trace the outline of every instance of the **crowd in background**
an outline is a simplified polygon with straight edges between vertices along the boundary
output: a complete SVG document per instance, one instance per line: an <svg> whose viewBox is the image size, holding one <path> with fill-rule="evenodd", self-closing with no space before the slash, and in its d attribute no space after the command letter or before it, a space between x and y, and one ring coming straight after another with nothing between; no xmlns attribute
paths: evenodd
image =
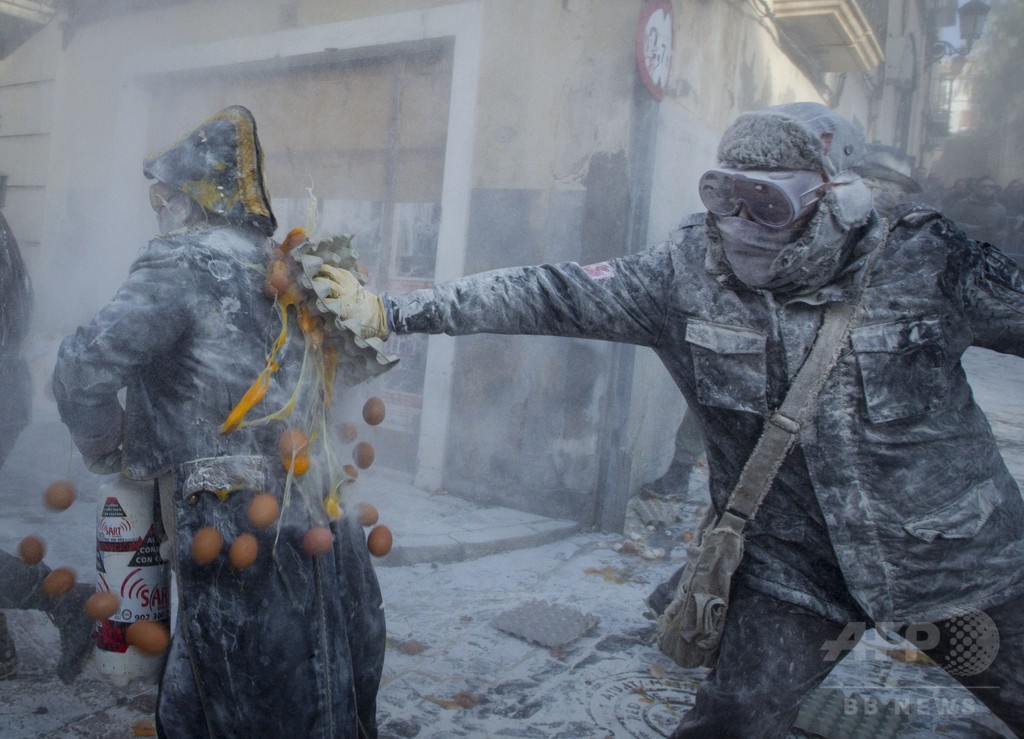
<svg viewBox="0 0 1024 739"><path fill-rule="evenodd" d="M1016 256L1024 252L1024 180L1016 177L1003 187L991 176L957 178L947 187L942 177L936 174L926 174L920 170L915 173L915 178L921 183L922 192L915 198L934 206L954 220L972 238L991 243L1005 252Z"/></svg>

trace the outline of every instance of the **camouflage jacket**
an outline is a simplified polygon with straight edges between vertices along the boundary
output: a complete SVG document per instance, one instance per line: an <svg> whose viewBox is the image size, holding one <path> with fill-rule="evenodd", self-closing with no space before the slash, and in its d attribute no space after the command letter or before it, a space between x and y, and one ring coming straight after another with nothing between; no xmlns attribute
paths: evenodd
<svg viewBox="0 0 1024 739"><path fill-rule="evenodd" d="M590 338L648 346L657 353L700 420L707 446L712 499L721 510L760 434L769 410L777 406L811 345L829 302L854 300L866 278L870 278L847 347L821 394L816 414L803 430L749 531L750 542L766 537L791 544L783 553L762 550L757 577L777 583L777 594L799 603L848 594L876 621L923 621L943 617L959 606L982 607L1004 601L1024 590L1024 503L999 453L988 422L974 401L959 359L970 345L1024 355L1024 276L1011 261L992 248L969 241L953 224L929 209L906 213L890 231L880 219L866 227L844 272L816 293L786 298L745 288L713 253L703 216L692 217L665 243L644 252L586 267L571 263L504 269L469 277L390 299L390 318L396 332L539 334ZM785 570L795 568L832 593L802 592L796 598ZM838 572L814 575L818 556L838 562Z"/></svg>

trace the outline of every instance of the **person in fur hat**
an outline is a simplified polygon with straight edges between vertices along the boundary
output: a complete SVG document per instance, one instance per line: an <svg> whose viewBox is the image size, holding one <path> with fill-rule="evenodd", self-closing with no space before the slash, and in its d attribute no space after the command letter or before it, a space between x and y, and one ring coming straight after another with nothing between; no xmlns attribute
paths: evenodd
<svg viewBox="0 0 1024 739"><path fill-rule="evenodd" d="M928 624L919 646L1019 733L1024 733L1024 503L964 375L960 357L970 345L1024 356L1024 273L992 246L972 242L951 222L930 208L908 206L882 219L856 167L865 161L864 137L847 121L820 103L794 103L743 114L725 131L718 149L719 165L699 178L700 193L707 210L684 221L666 242L646 251L590 266L566 263L495 270L391 297L369 294L350 276L327 267L317 288L339 314L359 321L366 337L419 332L529 334L598 339L650 347L657 353L697 417L706 447L714 512L724 518L727 501L766 426L778 424L796 438L759 507L745 524L745 545L711 669L673 737L784 737L804 700L871 625ZM852 316L810 418L790 423L775 413L832 308ZM967 618L976 619L975 645L955 644Z"/></svg>

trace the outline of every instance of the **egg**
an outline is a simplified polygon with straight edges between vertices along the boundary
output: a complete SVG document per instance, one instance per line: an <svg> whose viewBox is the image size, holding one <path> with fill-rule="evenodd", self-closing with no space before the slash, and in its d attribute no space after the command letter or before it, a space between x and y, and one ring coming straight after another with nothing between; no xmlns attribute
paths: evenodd
<svg viewBox="0 0 1024 739"><path fill-rule="evenodd" d="M283 467L297 475L303 475L309 468L309 439L305 432L298 428L289 428L284 431L279 440L279 452Z"/></svg>
<svg viewBox="0 0 1024 739"><path fill-rule="evenodd" d="M299 227L295 227L288 232L280 247L282 252L287 253L293 249L306 241L307 235L305 229Z"/></svg>
<svg viewBox="0 0 1024 739"><path fill-rule="evenodd" d="M44 505L51 510L60 511L65 510L72 505L76 497L76 492L72 483L67 480L59 480L50 484L44 492L43 497Z"/></svg>
<svg viewBox="0 0 1024 739"><path fill-rule="evenodd" d="M367 502L363 502L358 505L358 509L359 524L365 527L369 527L375 525L379 519L379 514L377 508L372 504Z"/></svg>
<svg viewBox="0 0 1024 739"><path fill-rule="evenodd" d="M337 430L340 438L345 443L352 443L358 436L358 428L353 423L345 422L339 425Z"/></svg>
<svg viewBox="0 0 1024 739"><path fill-rule="evenodd" d="M357 469L354 465L350 464L344 464L343 467L344 472L353 480L357 479L359 474Z"/></svg>
<svg viewBox="0 0 1024 739"><path fill-rule="evenodd" d="M205 527L198 530L193 538L191 549L193 558L199 565L206 565L214 561L221 551L223 543L220 533L214 527Z"/></svg>
<svg viewBox="0 0 1024 739"><path fill-rule="evenodd" d="M92 594L87 600L84 606L84 610L88 617L95 621L107 619L118 611L121 603L121 599L113 593L108 591L103 591Z"/></svg>
<svg viewBox="0 0 1024 739"><path fill-rule="evenodd" d="M369 468L373 463L375 454L373 446L367 442L360 442L354 447L353 454L353 459L357 467L364 469Z"/></svg>
<svg viewBox="0 0 1024 739"><path fill-rule="evenodd" d="M147 737L157 736L155 720L150 718L145 718L135 721L132 725L132 732L134 736Z"/></svg>
<svg viewBox="0 0 1024 739"><path fill-rule="evenodd" d="M46 548L42 539L35 535L30 535L22 539L18 546L18 556L25 564L34 565L40 562L45 555Z"/></svg>
<svg viewBox="0 0 1024 739"><path fill-rule="evenodd" d="M322 329L324 322L323 318L312 313L304 306L301 306L298 313L298 321L300 329L303 334L310 334Z"/></svg>
<svg viewBox="0 0 1024 739"><path fill-rule="evenodd" d="M269 493L260 493L253 497L248 508L248 517L253 526L257 528L264 528L270 525L276 521L280 512L280 506L275 496Z"/></svg>
<svg viewBox="0 0 1024 739"><path fill-rule="evenodd" d="M365 422L371 426L375 426L381 423L385 417L385 404L381 398L375 396L368 399L365 403L362 410L362 415Z"/></svg>
<svg viewBox="0 0 1024 739"><path fill-rule="evenodd" d="M74 569L67 567L61 567L53 570L44 578L42 585L43 592L52 597L65 594L75 586L77 578Z"/></svg>
<svg viewBox="0 0 1024 739"><path fill-rule="evenodd" d="M229 558L231 565L237 569L242 569L252 565L256 559L258 551L258 544L255 536L249 533L243 533L236 538L229 549Z"/></svg>
<svg viewBox="0 0 1024 739"><path fill-rule="evenodd" d="M393 542L393 537L389 527L382 525L378 525L371 530L367 539L367 546L371 554L377 557L385 557L391 550Z"/></svg>
<svg viewBox="0 0 1024 739"><path fill-rule="evenodd" d="M265 296L272 299L281 296L285 295L292 284L292 277L287 263L279 259L275 259L268 264L266 276L263 291Z"/></svg>
<svg viewBox="0 0 1024 739"><path fill-rule="evenodd" d="M337 497L332 495L324 499L324 508L327 515L331 520L337 520L341 518L344 512Z"/></svg>
<svg viewBox="0 0 1024 739"><path fill-rule="evenodd" d="M317 526L308 530L304 536L302 542L302 546L305 551L312 556L319 556L329 551L333 545L333 534L327 527Z"/></svg>
<svg viewBox="0 0 1024 739"><path fill-rule="evenodd" d="M126 642L145 654L154 655L164 652L168 647L170 640L169 629L163 623L156 621L143 620L132 623L127 629L125 633Z"/></svg>

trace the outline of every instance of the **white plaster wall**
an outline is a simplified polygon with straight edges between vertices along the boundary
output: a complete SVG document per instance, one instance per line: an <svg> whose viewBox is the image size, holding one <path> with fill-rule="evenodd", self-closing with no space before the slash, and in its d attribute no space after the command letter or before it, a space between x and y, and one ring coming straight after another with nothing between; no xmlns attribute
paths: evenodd
<svg viewBox="0 0 1024 739"><path fill-rule="evenodd" d="M458 4L437 0L308 0L255 3L245 0L204 0L135 13L81 27L64 46L58 23L51 24L0 65L0 85L43 74L53 79L23 104L37 120L52 119L48 151L28 154L23 168L44 173L44 203L5 208L28 234L35 228L41 245L28 257L40 292L38 321L52 338L64 335L106 302L127 273L128 264L153 230L140 162L145 154L146 95L138 79L162 71L309 53L331 47L382 44L437 33L461 35L451 121L455 138L450 140L439 278L462 275L467 201L471 188L579 189L592 154L627 150L635 73L632 40L641 3L607 0L485 0ZM668 93L660 105L647 241L661 241L683 216L701 209L695 188L700 172L714 163L717 138L739 112L777 103L822 99L820 92L781 50L756 3L673 0L676 37ZM628 442L634 457L633 483L653 478L668 459L670 440L683 407L679 395L652 353L640 349L635 370ZM427 399L434 428L445 429L453 340L432 339ZM846 77L838 109L863 126L870 125L871 88L865 75ZM425 435L420 460L442 460L443 434ZM436 481L441 470L429 466L421 483Z"/></svg>
<svg viewBox="0 0 1024 739"><path fill-rule="evenodd" d="M8 175L8 187L3 213L18 241L30 274L36 274L40 270L45 214L45 204L51 129L53 125L54 81L57 61L48 53L59 36L57 27L51 24L32 37L14 54L0 62L0 173Z"/></svg>
<svg viewBox="0 0 1024 739"><path fill-rule="evenodd" d="M804 100L827 103L818 90L781 50L752 3L710 3L697 0L673 1L675 40L668 92L659 105L656 151L647 239L651 244L665 240L673 227L689 214L704 211L696 191L700 173L715 165L718 139L739 113L771 105ZM671 459L674 434L686 403L653 352L638 350L634 376L627 443L633 462L631 484L636 486L660 476ZM864 130L868 117L871 89L863 75L850 74L845 81L837 110Z"/></svg>

